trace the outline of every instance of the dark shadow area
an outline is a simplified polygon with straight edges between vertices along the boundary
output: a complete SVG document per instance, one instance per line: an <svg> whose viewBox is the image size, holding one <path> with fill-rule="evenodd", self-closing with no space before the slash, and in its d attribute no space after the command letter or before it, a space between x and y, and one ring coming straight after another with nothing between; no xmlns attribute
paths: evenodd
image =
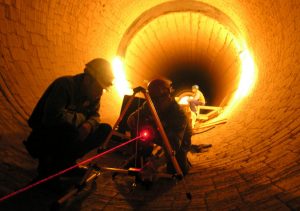
<svg viewBox="0 0 300 211"><path fill-rule="evenodd" d="M193 165L189 173L185 178L186 184L186 190L182 181L175 184L173 180L163 179L154 182L152 186L148 189L139 184L132 191L132 184L135 178L125 174L117 175L113 181L110 172L101 175L96 179L97 183L90 183L81 191L62 206L61 210L99 210L106 209L111 210L115 209L128 210L197 210L201 209L218 210L232 210L255 209L278 210L285 209L296 210L300 208L299 201L297 197L297 189L292 193L287 192L277 187L275 183L268 182L268 177L260 172L253 171L250 173L245 169L230 169L219 165L218 167L201 165L197 160L197 156L203 156L203 153L192 154L191 161ZM38 186L34 188L14 196L0 203L0 210L51 210L51 205L63 195L48 191ZM3 196L25 186L34 174L34 169L25 167L23 168L18 165L18 157L9 157L12 163L0 162L0 180L3 181L1 189L1 196ZM121 150L107 155L97 160L97 165L105 167L121 167L122 163L127 159L128 155L124 155ZM190 202L186 197L187 191L192 193L192 199ZM21 143L15 146L16 150L21 147ZM29 159L24 166L28 166ZM280 181L279 177L276 181Z"/></svg>
<svg viewBox="0 0 300 211"><path fill-rule="evenodd" d="M94 181L89 185L82 191L78 193L75 197L71 198L58 209L56 210L68 211L66 210L78 211L82 210L82 204L92 193L96 191L97 187L97 183Z"/></svg>
<svg viewBox="0 0 300 211"><path fill-rule="evenodd" d="M206 100L208 104L215 103L218 96L218 90L213 89L216 87L214 83L216 83L215 80L211 74L199 64L187 63L182 62L184 63L178 63L172 64L172 70L173 70L168 76L169 79L173 82L172 85L175 91L175 95L179 94L183 90L187 90L191 91L191 87L196 84L200 87L199 88L204 95Z"/></svg>
<svg viewBox="0 0 300 211"><path fill-rule="evenodd" d="M136 183L136 187L134 188L132 187L134 182L134 178L131 178L121 175L114 180L115 184L115 186L117 189L119 194L121 194L124 198L134 210L143 210L147 207L153 203L158 199L168 193L172 191L173 187L176 186L175 181L166 179L160 179L152 184L150 187L146 187L146 186L139 182Z"/></svg>
<svg viewBox="0 0 300 211"><path fill-rule="evenodd" d="M48 191L40 186L37 186L33 188L21 193L11 197L3 202L1 202L1 210L31 210L35 211L42 210L50 210L50 208L54 201L59 198L59 195L55 193ZM10 190L10 194L11 193L20 189L27 186L29 184L24 184L23 186L15 187L16 188ZM20 179L16 178L14 179L17 183ZM19 175L21 175L21 171L20 170Z"/></svg>
<svg viewBox="0 0 300 211"><path fill-rule="evenodd" d="M118 132L123 133L124 133L127 131L129 131L129 129L127 125L127 120L130 114L132 113L141 106L145 101L145 99L144 98L134 97L126 112L125 113L124 117L123 117L118 126ZM131 95L124 95L124 97L122 103L120 114L120 116L123 110L124 110L127 104L131 97Z"/></svg>

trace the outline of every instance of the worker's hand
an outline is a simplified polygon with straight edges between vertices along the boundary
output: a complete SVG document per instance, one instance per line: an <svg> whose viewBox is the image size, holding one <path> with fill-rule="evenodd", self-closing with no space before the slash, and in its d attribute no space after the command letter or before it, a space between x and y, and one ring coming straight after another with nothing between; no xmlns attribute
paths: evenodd
<svg viewBox="0 0 300 211"><path fill-rule="evenodd" d="M92 125L90 123L86 122L84 123L80 126L78 130L79 134L79 139L80 141L84 141L88 136L91 133L92 129Z"/></svg>

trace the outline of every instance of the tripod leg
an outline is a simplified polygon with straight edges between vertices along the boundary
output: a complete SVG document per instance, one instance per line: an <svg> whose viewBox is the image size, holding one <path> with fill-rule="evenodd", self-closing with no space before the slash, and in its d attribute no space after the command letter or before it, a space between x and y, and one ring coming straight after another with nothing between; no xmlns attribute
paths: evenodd
<svg viewBox="0 0 300 211"><path fill-rule="evenodd" d="M125 115L131 104L134 99L136 93L134 93L130 98L127 103L125 107L121 113L118 119L112 129L112 130L104 142L102 146L103 149L106 149L108 143L111 138L114 131L115 131L119 124L121 122Z"/></svg>
<svg viewBox="0 0 300 211"><path fill-rule="evenodd" d="M82 182L78 185L72 188L68 193L63 196L51 206L52 210L57 210L67 201L72 197L81 191L86 185L88 183L95 180L101 173L99 172L94 172L83 182Z"/></svg>
<svg viewBox="0 0 300 211"><path fill-rule="evenodd" d="M158 115L156 111L153 103L148 93L144 90L143 93L149 106L151 112L154 118L156 124L158 128L164 144L168 152L168 154L170 157L172 163L177 173L178 177L182 180L183 180L184 187L188 199L191 200L191 194L188 190L187 192L187 186L183 176L183 173L176 159L174 150L172 148L170 144L167 136L162 125Z"/></svg>

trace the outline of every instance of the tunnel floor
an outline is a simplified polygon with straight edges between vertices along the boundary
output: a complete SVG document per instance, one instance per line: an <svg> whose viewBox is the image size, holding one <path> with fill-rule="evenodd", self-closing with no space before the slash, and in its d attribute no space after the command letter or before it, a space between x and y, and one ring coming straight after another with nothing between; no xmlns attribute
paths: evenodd
<svg viewBox="0 0 300 211"><path fill-rule="evenodd" d="M226 124L215 127L209 130L204 130L192 137L192 142L196 144L205 143L209 143L203 140L208 140L213 146L206 151L199 153L189 154L189 158L192 164L192 167L189 173L185 178L187 190L185 190L183 182L179 181L176 185L173 180L161 179L155 182L149 190L138 184L136 188L132 191L131 186L135 178L127 175L118 175L113 181L110 173L106 173L98 177L95 183L90 183L74 197L62 206L60 210L181 210L250 210L254 209L263 210L295 210L300 208L300 199L272 184L261 174L256 174L262 169L260 165L244 170L240 165L242 161L237 161L233 166L228 160L229 155L223 151L226 144L217 139L206 139L204 134L221 130L226 129ZM1 170L0 175L1 186L0 191L1 196L6 195L25 186L35 175L35 169L37 162L28 155L22 145L22 138L26 135L21 133L12 135L10 141L2 142L0 146L2 161L0 165ZM1 203L1 210L50 210L52 205L61 195L49 192L39 186L19 194ZM98 166L120 167L125 158L118 152L114 152L105 156L98 161ZM190 201L185 197L188 190L192 195L192 200ZM299 190L295 188L294 193L299 195ZM90 158L91 154L86 156Z"/></svg>

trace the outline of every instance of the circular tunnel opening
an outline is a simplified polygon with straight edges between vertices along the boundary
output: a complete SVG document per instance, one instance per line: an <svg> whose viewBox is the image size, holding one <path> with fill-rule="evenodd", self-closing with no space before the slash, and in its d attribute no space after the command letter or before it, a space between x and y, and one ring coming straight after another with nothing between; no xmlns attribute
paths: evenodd
<svg viewBox="0 0 300 211"><path fill-rule="evenodd" d="M191 85L198 84L206 99L206 105L224 107L228 105L238 89L241 76L241 70L242 64L240 59L240 55L243 49L239 44L238 30L226 15L214 8L214 10L204 10L211 6L201 3L191 2L182 8L182 5L174 2L168 2L150 9L139 16L132 24L124 35L119 45L118 54L124 58L126 75L130 78L133 86L139 86L141 81L149 81L157 77L165 77L172 81L175 95L191 91Z"/></svg>

